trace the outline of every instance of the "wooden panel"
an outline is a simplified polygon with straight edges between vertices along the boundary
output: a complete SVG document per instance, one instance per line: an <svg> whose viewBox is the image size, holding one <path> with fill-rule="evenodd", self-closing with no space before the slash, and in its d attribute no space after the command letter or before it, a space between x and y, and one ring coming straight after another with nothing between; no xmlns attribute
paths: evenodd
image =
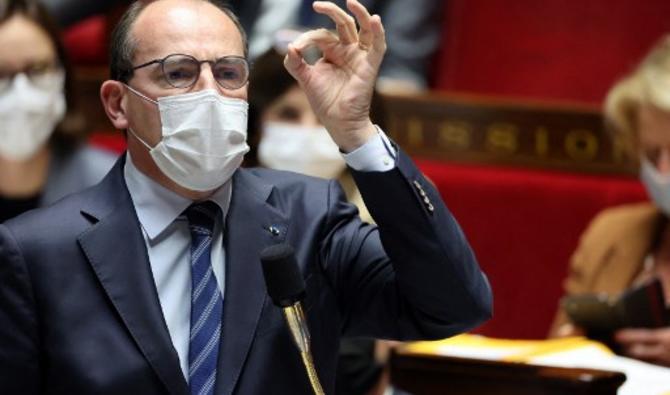
<svg viewBox="0 0 670 395"><path fill-rule="evenodd" d="M577 105L525 103L445 94L431 94L423 96L386 96L382 98L387 130L393 139L412 155L433 159L469 163L518 166L592 173L633 174L637 173L635 160L628 155L620 142L614 141L604 129L601 113L596 109Z"/></svg>

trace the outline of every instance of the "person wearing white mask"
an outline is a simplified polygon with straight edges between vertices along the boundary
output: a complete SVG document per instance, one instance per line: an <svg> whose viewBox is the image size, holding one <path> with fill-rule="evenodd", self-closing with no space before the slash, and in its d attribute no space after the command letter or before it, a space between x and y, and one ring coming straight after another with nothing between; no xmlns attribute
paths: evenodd
<svg viewBox="0 0 670 395"><path fill-rule="evenodd" d="M624 142L630 154L640 159L640 177L652 202L625 205L604 210L591 223L581 238L580 245L572 257L570 273L564 284L566 294L599 293L615 296L632 286L659 279L664 289L666 304L670 303L670 208L670 34L661 39L633 72L619 82L610 90L605 103L605 118L617 138ZM670 366L670 327L655 329L626 328L615 332L612 340L624 355L662 365ZM551 330L550 336L565 336L583 334L583 330L571 324L565 312L559 309Z"/></svg>
<svg viewBox="0 0 670 395"><path fill-rule="evenodd" d="M0 226L0 394L140 394L144 395L279 394L313 394L300 354L293 343L281 313L268 296L260 260L261 252L287 244L293 248L300 275L305 282L304 313L311 332L313 361L325 393L333 394L339 339L351 336L404 339L444 338L471 329L492 315L492 291L463 233L437 192L412 162L370 119L371 97L386 48L383 24L356 0L346 2L351 15L330 1L314 2L313 9L337 22L337 32L310 30L290 45L284 65L303 88L313 109L343 154L378 226L362 222L336 182L278 170L239 168L247 148L247 101L249 69L245 34L235 15L215 0L163 0L130 5L111 36L111 77L100 88L103 106L114 127L127 133L128 149L100 184ZM325 56L314 65L305 63L301 54L309 46L318 46Z"/></svg>
<svg viewBox="0 0 670 395"><path fill-rule="evenodd" d="M70 193L78 191L92 185L100 180L113 164L114 158L111 154L84 146L83 134L77 130L75 112L68 110L73 104L64 50L58 38L58 31L37 1L25 0L0 0L0 223L32 208L52 203Z"/></svg>

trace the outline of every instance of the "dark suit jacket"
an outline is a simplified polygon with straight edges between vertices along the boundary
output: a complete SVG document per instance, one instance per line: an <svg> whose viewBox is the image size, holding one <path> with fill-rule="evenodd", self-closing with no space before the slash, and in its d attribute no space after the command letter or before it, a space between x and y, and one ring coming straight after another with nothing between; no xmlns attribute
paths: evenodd
<svg viewBox="0 0 670 395"><path fill-rule="evenodd" d="M309 384L279 309L267 297L258 252L270 244L287 242L294 246L307 286L305 306L312 337L314 358L327 394L332 392L340 335L367 336L400 339L436 339L470 329L490 316L491 308L490 287L460 229L434 190L404 154L400 153L397 168L388 172L353 173L379 228L359 222L355 208L347 203L337 183L271 170L240 170L235 174L232 199L225 230L226 286L217 394L310 394ZM184 394L188 392L161 310L138 220L123 178L122 158L100 184L46 208L30 212L0 226L0 394ZM272 224L281 231L277 237L266 229Z"/></svg>

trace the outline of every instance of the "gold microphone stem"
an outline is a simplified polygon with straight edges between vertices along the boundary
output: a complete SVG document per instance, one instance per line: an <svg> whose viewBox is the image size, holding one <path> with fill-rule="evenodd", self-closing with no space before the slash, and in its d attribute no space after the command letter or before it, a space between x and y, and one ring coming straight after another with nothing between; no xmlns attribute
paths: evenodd
<svg viewBox="0 0 670 395"><path fill-rule="evenodd" d="M325 394L322 388L313 363L312 357L310 352L301 352L301 356L307 372L311 385L315 395L325 395Z"/></svg>
<svg viewBox="0 0 670 395"><path fill-rule="evenodd" d="M300 302L291 306L283 308L284 315L287 321L289 329L298 348L311 385L315 395L325 395L317 375L310 349L310 340L303 311Z"/></svg>

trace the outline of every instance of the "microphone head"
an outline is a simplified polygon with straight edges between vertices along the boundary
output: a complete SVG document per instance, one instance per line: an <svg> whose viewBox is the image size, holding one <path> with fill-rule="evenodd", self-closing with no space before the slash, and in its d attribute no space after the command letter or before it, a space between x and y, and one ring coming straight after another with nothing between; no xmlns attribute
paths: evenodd
<svg viewBox="0 0 670 395"><path fill-rule="evenodd" d="M289 245L284 243L271 246L264 249L261 253L260 257L266 285L269 295L276 306L283 307L287 307L292 305L304 298L305 294L305 284L296 261L294 249Z"/></svg>

